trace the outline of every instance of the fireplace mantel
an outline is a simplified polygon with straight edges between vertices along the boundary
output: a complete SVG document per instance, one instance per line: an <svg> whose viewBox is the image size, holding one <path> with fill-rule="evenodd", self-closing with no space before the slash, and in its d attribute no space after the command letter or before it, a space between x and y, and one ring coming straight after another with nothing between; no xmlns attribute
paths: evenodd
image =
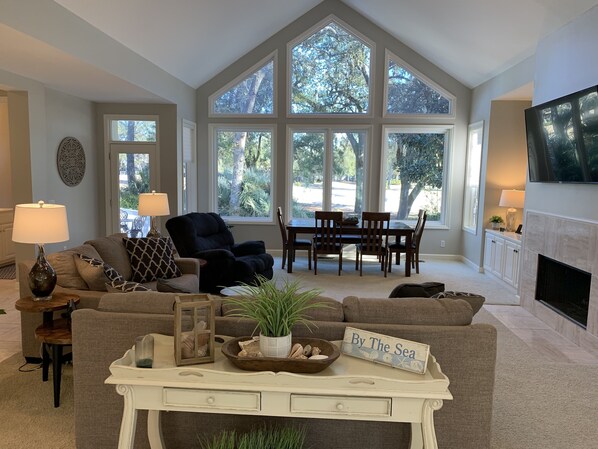
<svg viewBox="0 0 598 449"><path fill-rule="evenodd" d="M564 336L580 346L591 351L598 351L598 223L580 220L528 210L526 214L523 243L523 259L521 264L520 295L522 306ZM535 294L538 260L540 254L592 274L587 328L585 329L559 314L535 299Z"/></svg>

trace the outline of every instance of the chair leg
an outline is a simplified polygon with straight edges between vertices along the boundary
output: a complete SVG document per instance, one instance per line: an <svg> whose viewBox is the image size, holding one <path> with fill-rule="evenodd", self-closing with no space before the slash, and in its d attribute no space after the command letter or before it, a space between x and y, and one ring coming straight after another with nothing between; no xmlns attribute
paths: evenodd
<svg viewBox="0 0 598 449"><path fill-rule="evenodd" d="M360 254L359 247L360 246L356 245L356 253L355 266L355 270L358 270L359 268L359 256Z"/></svg>
<svg viewBox="0 0 598 449"><path fill-rule="evenodd" d="M312 253L311 247L308 247L307 252L308 250L308 269L310 270L312 269L312 265L311 261Z"/></svg>
<svg viewBox="0 0 598 449"><path fill-rule="evenodd" d="M318 251L314 250L314 258L313 256L314 264L314 275L317 275L317 252Z"/></svg>
<svg viewBox="0 0 598 449"><path fill-rule="evenodd" d="M342 267L342 250L339 254L339 264L338 273L339 277L341 275Z"/></svg>
<svg viewBox="0 0 598 449"><path fill-rule="evenodd" d="M282 261L282 265L281 268L284 269L286 264L287 252L287 248L285 247L283 247Z"/></svg>
<svg viewBox="0 0 598 449"><path fill-rule="evenodd" d="M392 252L389 251L387 257L388 272L390 273L392 269Z"/></svg>

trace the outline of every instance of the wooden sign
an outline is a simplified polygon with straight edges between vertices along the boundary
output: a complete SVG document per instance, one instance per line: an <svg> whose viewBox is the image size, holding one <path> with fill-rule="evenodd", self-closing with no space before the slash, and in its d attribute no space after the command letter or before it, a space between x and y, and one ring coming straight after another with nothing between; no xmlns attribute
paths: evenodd
<svg viewBox="0 0 598 449"><path fill-rule="evenodd" d="M346 327L341 349L342 353L348 355L397 368L421 374L426 372L430 349L429 345L354 328L350 327Z"/></svg>

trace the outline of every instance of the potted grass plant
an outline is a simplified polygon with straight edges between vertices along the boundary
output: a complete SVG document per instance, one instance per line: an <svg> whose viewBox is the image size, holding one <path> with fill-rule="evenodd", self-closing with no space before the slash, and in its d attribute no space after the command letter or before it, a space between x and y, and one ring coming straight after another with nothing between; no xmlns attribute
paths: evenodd
<svg viewBox="0 0 598 449"><path fill-rule="evenodd" d="M495 215L494 215L490 217L489 222L491 223L492 229L499 229L501 223L505 222L504 221L501 216Z"/></svg>
<svg viewBox="0 0 598 449"><path fill-rule="evenodd" d="M292 336L291 329L296 324L302 324L309 327L313 324L307 317L307 312L316 308L328 307L325 303L315 300L323 291L318 289L302 290L299 282L286 280L279 286L273 281L258 274L255 285L245 284L235 288L236 295L226 301L234 306L231 315L256 320L256 330L260 336L260 350L265 357L273 357L284 358L288 356L292 345Z"/></svg>
<svg viewBox="0 0 598 449"><path fill-rule="evenodd" d="M273 448L282 449L302 449L305 443L306 429L304 428L263 426L244 433L238 433L234 430L224 430L210 438L199 437L200 449L269 449Z"/></svg>

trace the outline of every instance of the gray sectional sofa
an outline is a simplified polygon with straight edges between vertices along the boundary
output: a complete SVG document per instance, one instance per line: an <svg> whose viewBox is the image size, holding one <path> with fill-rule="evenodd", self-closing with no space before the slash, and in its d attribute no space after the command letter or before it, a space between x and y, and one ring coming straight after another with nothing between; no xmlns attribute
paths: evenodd
<svg viewBox="0 0 598 449"><path fill-rule="evenodd" d="M405 298L367 298L347 297L341 303L329 298L330 308L313 310L313 317L317 325L312 332L301 326L292 329L295 336L314 336L332 341L343 339L345 327L349 326L429 344L444 373L448 376L454 400L445 402L441 410L435 413L435 426L439 447L445 449L484 449L490 447L491 424L496 352L496 328L486 324L471 324L474 311L469 303L460 299ZM152 333L173 334L174 327L172 309L174 294L147 292L118 294L108 293L101 299L97 309L80 309L73 313L73 346L76 442L78 449L110 449L117 447L124 399L116 393L114 386L103 383L110 374L109 365L133 345L136 336ZM408 448L410 433L408 425L390 423L315 419L306 420L285 418L285 423L305 426L307 430L307 447L322 449ZM264 417L171 412L162 414L162 426L165 443L169 449L199 448L198 436L207 436L224 429L246 430L264 421ZM249 320L228 316L229 307L219 299L216 321L216 334L235 336L250 336L256 325ZM140 411L137 424L136 448L149 448L146 429L146 412ZM269 421L277 422L283 418L270 418Z"/></svg>
<svg viewBox="0 0 598 449"><path fill-rule="evenodd" d="M97 308L101 297L107 293L106 278L102 269L95 269L86 263L82 263L77 255L82 254L89 257L100 260L110 265L128 281L132 280L132 270L129 255L122 240L127 234L116 234L87 241L82 245L47 255L50 263L57 273L57 281L56 292L69 292L80 296L80 302L77 308ZM199 288L199 280L200 270L198 260L193 258L175 258L175 262L182 274L180 277L166 280L146 282L142 285L152 290L189 292L197 292ZM37 327L42 324L42 314L21 312L22 351L25 358L30 361L41 358L40 345L35 339L34 332ZM21 298L31 296L31 292L28 286L28 275L35 260L23 260L18 265L18 278ZM54 317L58 318L61 312L56 312Z"/></svg>

